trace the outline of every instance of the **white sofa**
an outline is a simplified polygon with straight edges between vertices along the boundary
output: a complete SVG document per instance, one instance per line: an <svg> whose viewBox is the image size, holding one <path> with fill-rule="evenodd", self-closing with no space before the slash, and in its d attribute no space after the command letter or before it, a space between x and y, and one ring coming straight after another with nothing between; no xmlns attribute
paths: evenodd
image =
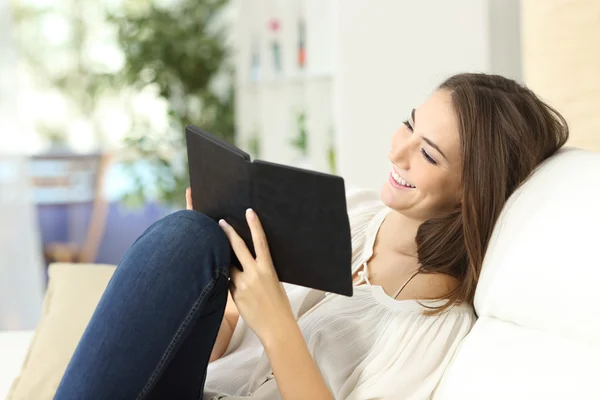
<svg viewBox="0 0 600 400"><path fill-rule="evenodd" d="M565 149L544 164L521 189L511 197L497 225L487 252L480 282L476 292L475 305L479 318L472 331L463 342L446 372L434 396L434 400L500 399L505 400L600 399L600 351L600 201L600 154L574 149ZM0 334L0 399L4 396L23 358L32 333Z"/></svg>
<svg viewBox="0 0 600 400"><path fill-rule="evenodd" d="M475 306L479 318L469 335L465 338L443 378L435 395L434 400L500 399L505 400L600 399L600 338L600 154L574 149L565 149L542 165L526 184L511 197L496 227L486 254L481 278L476 291Z"/></svg>
<svg viewBox="0 0 600 400"><path fill-rule="evenodd" d="M21 366L26 356L27 350L33 337L33 331L8 331L4 332L0 332L0 399L5 399L8 393L13 380L18 376Z"/></svg>

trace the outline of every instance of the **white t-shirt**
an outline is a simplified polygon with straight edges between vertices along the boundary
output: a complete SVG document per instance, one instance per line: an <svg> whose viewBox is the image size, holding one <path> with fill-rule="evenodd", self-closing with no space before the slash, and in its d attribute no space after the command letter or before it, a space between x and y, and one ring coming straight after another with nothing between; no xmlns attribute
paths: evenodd
<svg viewBox="0 0 600 400"><path fill-rule="evenodd" d="M472 306L458 305L439 315L424 316L425 306L443 305L443 301L396 300L386 294L381 286L369 284L367 275L367 284L356 286L352 298L291 285L284 285L300 327L309 349L335 399L429 399L463 337L469 332L476 319ZM225 355L209 365L203 400L226 399L248 399L272 400L281 399L270 365L259 340L240 317ZM352 231L352 271L358 271L372 255L376 235L389 209L380 201L377 192L358 190L349 193L347 201Z"/></svg>

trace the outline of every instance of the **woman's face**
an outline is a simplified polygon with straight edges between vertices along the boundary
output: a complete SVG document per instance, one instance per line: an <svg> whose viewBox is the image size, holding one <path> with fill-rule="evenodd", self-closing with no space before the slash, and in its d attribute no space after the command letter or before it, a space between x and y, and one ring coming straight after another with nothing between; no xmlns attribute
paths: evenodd
<svg viewBox="0 0 600 400"><path fill-rule="evenodd" d="M451 96L448 91L438 90L422 105L413 111L409 118L393 136L389 157L392 169L381 193L382 201L389 207L410 218L423 221L446 214L457 208L460 203L460 144L458 123L453 110Z"/></svg>

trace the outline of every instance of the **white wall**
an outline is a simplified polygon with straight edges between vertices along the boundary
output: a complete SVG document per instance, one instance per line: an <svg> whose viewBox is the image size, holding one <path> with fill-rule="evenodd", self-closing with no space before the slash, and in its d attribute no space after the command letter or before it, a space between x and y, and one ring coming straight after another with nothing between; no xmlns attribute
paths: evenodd
<svg viewBox="0 0 600 400"><path fill-rule="evenodd" d="M411 109L419 105L445 77L458 72L469 71L501 73L516 78L520 77L520 54L518 28L518 1L446 0L411 1L387 0L370 1L358 0L336 0L336 12L335 45L333 50L337 52L334 79L338 158L338 170L350 183L366 187L379 188L386 178L389 167L387 156L391 135L408 115Z"/></svg>
<svg viewBox="0 0 600 400"><path fill-rule="evenodd" d="M490 26L490 39L489 43L490 53L490 73L497 73L522 82L523 71L522 40L521 0L488 0L488 19Z"/></svg>

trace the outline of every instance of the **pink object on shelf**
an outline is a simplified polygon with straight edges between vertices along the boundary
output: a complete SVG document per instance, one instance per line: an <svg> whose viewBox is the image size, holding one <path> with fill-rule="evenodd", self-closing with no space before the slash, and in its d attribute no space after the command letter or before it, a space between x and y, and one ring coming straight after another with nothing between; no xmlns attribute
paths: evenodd
<svg viewBox="0 0 600 400"><path fill-rule="evenodd" d="M280 29L281 25L280 21L278 19L274 18L269 21L269 27L271 31L276 32Z"/></svg>

